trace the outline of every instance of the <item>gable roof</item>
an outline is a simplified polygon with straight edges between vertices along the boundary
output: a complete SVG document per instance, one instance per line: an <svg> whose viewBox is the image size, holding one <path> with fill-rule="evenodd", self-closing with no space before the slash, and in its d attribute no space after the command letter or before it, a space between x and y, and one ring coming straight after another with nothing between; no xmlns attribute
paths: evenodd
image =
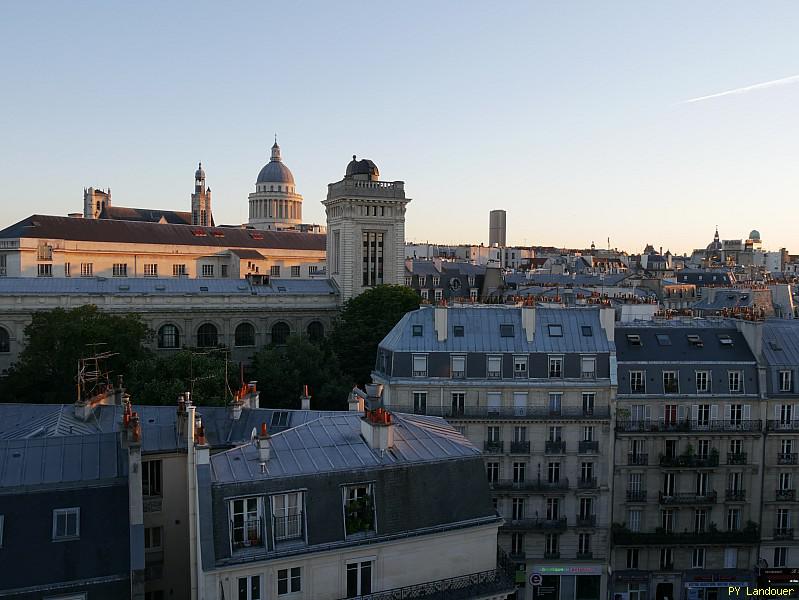
<svg viewBox="0 0 799 600"><path fill-rule="evenodd" d="M44 215L33 215L0 231L0 238L29 238L60 239L74 241L201 246L224 248L266 248L315 251L322 252L326 251L326 235L313 233L257 230L231 227L204 227L189 225L156 223L137 221L90 219Z"/></svg>

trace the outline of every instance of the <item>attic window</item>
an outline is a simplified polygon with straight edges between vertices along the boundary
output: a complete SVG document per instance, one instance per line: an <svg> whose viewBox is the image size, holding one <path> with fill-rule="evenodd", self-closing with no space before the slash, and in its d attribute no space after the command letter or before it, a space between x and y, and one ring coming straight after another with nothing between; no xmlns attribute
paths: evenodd
<svg viewBox="0 0 799 600"><path fill-rule="evenodd" d="M412 328L412 336L415 337L422 337L423 333L423 326L421 325L413 325Z"/></svg>
<svg viewBox="0 0 799 600"><path fill-rule="evenodd" d="M501 337L514 337L514 326L511 324L500 324L500 333Z"/></svg>
<svg viewBox="0 0 799 600"><path fill-rule="evenodd" d="M270 423L270 427L275 428L288 426L288 421L289 413L286 411L275 411L272 415Z"/></svg>
<svg viewBox="0 0 799 600"><path fill-rule="evenodd" d="M563 337L563 332L562 325L558 324L548 324L548 335L551 337Z"/></svg>
<svg viewBox="0 0 799 600"><path fill-rule="evenodd" d="M252 239L257 240L263 240L264 238L263 234L262 233L254 232L250 232L249 234Z"/></svg>
<svg viewBox="0 0 799 600"><path fill-rule="evenodd" d="M278 286L277 288L278 292L286 292L286 288L283 286Z"/></svg>
<svg viewBox="0 0 799 600"><path fill-rule="evenodd" d="M463 325L457 325L453 326L453 337L464 337L465 330Z"/></svg>
<svg viewBox="0 0 799 600"><path fill-rule="evenodd" d="M196 236L197 237L203 237L207 236L207 232L203 229L196 228L191 230L192 235Z"/></svg>
<svg viewBox="0 0 799 600"><path fill-rule="evenodd" d="M200 289L201 292L208 292L209 290L210 289L206 286L201 286Z"/></svg>
<svg viewBox="0 0 799 600"><path fill-rule="evenodd" d="M641 340L640 335L636 334L627 334L627 339L628 343L632 346L641 346L642 344Z"/></svg>
<svg viewBox="0 0 799 600"><path fill-rule="evenodd" d="M665 334L656 334L656 338L659 345L662 346L668 346L673 345L669 336Z"/></svg>
<svg viewBox="0 0 799 600"><path fill-rule="evenodd" d="M702 338L698 335L694 334L687 335L688 342L697 347L703 347L703 342Z"/></svg>
<svg viewBox="0 0 799 600"><path fill-rule="evenodd" d="M591 326L581 326L582 335L585 337L592 337L593 335L593 331Z"/></svg>
<svg viewBox="0 0 799 600"><path fill-rule="evenodd" d="M731 346L729 347L734 346L732 338L728 335L724 334L718 336L719 341L722 346Z"/></svg>
<svg viewBox="0 0 799 600"><path fill-rule="evenodd" d="M768 343L771 349L775 351L781 351L782 347L775 341L771 339Z"/></svg>
<svg viewBox="0 0 799 600"><path fill-rule="evenodd" d="M212 231L211 234L214 237L219 238L223 238L224 236L224 232L220 231Z"/></svg>

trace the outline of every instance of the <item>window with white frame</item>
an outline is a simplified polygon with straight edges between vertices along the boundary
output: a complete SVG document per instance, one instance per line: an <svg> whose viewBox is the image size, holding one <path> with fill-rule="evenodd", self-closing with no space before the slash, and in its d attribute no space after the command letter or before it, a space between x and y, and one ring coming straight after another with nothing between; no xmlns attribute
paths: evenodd
<svg viewBox="0 0 799 600"><path fill-rule="evenodd" d="M487 357L487 377L491 379L497 379L501 378L502 364L502 356L496 355L492 355Z"/></svg>
<svg viewBox="0 0 799 600"><path fill-rule="evenodd" d="M443 295L443 291L440 289L435 289L434 292L434 301L439 303L442 299Z"/></svg>
<svg viewBox="0 0 799 600"><path fill-rule="evenodd" d="M300 277L300 273L301 267L299 266L291 266L291 277L295 277L296 278Z"/></svg>
<svg viewBox="0 0 799 600"><path fill-rule="evenodd" d="M423 354L413 354L413 377L427 377L427 355Z"/></svg>
<svg viewBox="0 0 799 600"><path fill-rule="evenodd" d="M145 264L144 265L144 277L158 277L158 264L153 263Z"/></svg>
<svg viewBox="0 0 799 600"><path fill-rule="evenodd" d="M465 411L465 392L451 392L451 410L453 416L463 415Z"/></svg>
<svg viewBox="0 0 799 600"><path fill-rule="evenodd" d="M788 549L787 547L775 547L773 553L773 567L785 567L787 559Z"/></svg>
<svg viewBox="0 0 799 600"><path fill-rule="evenodd" d="M627 569L639 569L639 549L635 548L628 548L626 554L626 565Z"/></svg>
<svg viewBox="0 0 799 600"><path fill-rule="evenodd" d="M643 371L630 371L629 375L630 377L630 389L631 393L645 393L645 379Z"/></svg>
<svg viewBox="0 0 799 600"><path fill-rule="evenodd" d="M673 554L673 548L661 548L660 555L660 569L672 569L674 565Z"/></svg>
<svg viewBox="0 0 799 600"><path fill-rule="evenodd" d="M202 277L214 277L214 265L212 264L203 264L201 268L201 271Z"/></svg>
<svg viewBox="0 0 799 600"><path fill-rule="evenodd" d="M737 508L731 508L727 510L727 530L732 532L733 531L739 531L741 527L741 510Z"/></svg>
<svg viewBox="0 0 799 600"><path fill-rule="evenodd" d="M48 263L43 264L37 264L37 277L52 277L52 264Z"/></svg>
<svg viewBox="0 0 799 600"><path fill-rule="evenodd" d="M545 554L550 555L559 555L559 534L546 534L545 539Z"/></svg>
<svg viewBox="0 0 799 600"><path fill-rule="evenodd" d="M779 373L779 392L792 392L792 371L788 370L780 370Z"/></svg>
<svg viewBox="0 0 799 600"><path fill-rule="evenodd" d="M71 277L71 263L65 261L64 266L64 276L67 277Z"/></svg>
<svg viewBox="0 0 799 600"><path fill-rule="evenodd" d="M302 567L290 567L292 568L278 569L277 574L277 595L283 595L302 592Z"/></svg>
<svg viewBox="0 0 799 600"><path fill-rule="evenodd" d="M646 600L647 596L647 588L645 583L628 583L628 596L629 600Z"/></svg>
<svg viewBox="0 0 799 600"><path fill-rule="evenodd" d="M345 522L346 535L354 535L360 533L366 533L375 531L375 515L374 492L372 483L363 483L343 486Z"/></svg>
<svg viewBox="0 0 799 600"><path fill-rule="evenodd" d="M263 533L261 506L260 498L256 497L234 499L230 501L230 519L231 542L233 550L263 545L262 531Z"/></svg>
<svg viewBox="0 0 799 600"><path fill-rule="evenodd" d="M270 495L270 502L272 509L272 518L274 538L276 543L288 540L304 539L304 526L303 507L304 493L300 491Z"/></svg>
<svg viewBox="0 0 799 600"><path fill-rule="evenodd" d="M563 394L560 392L550 392L548 395L548 409L550 415L561 415L561 410L562 398Z"/></svg>
<svg viewBox="0 0 799 600"><path fill-rule="evenodd" d="M261 575L250 575L252 576L238 577L237 580L237 600L261 600Z"/></svg>
<svg viewBox="0 0 799 600"><path fill-rule="evenodd" d="M93 263L81 263L81 277L93 277Z"/></svg>
<svg viewBox="0 0 799 600"><path fill-rule="evenodd" d="M697 371L695 374L696 379L696 383L697 393L706 393L710 392L710 373L707 371Z"/></svg>
<svg viewBox="0 0 799 600"><path fill-rule="evenodd" d="M526 463L521 461L513 463L513 483L522 483L525 481Z"/></svg>
<svg viewBox="0 0 799 600"><path fill-rule="evenodd" d="M514 356L514 378L526 378L528 371L528 356Z"/></svg>
<svg viewBox="0 0 799 600"><path fill-rule="evenodd" d="M582 356L581 359L581 377L585 379L594 379L596 376L596 357L590 356Z"/></svg>
<svg viewBox="0 0 799 600"><path fill-rule="evenodd" d="M549 378L561 378L563 375L563 357L554 357L550 356L549 359L549 371L548 369Z"/></svg>
<svg viewBox="0 0 799 600"><path fill-rule="evenodd" d="M476 302L478 298L478 290L474 288L470 289L470 299L472 302Z"/></svg>
<svg viewBox="0 0 799 600"><path fill-rule="evenodd" d="M270 276L275 277L280 277L280 265L274 265L270 266Z"/></svg>
<svg viewBox="0 0 799 600"><path fill-rule="evenodd" d="M429 293L427 289L424 289L420 290L420 295L423 300L428 300L429 298Z"/></svg>
<svg viewBox="0 0 799 600"><path fill-rule="evenodd" d="M163 550L162 541L163 527L146 527L144 530L144 546L145 552L153 552Z"/></svg>
<svg viewBox="0 0 799 600"><path fill-rule="evenodd" d="M466 355L452 355L451 360L451 372L453 378L461 378L465 377L466 365Z"/></svg>
<svg viewBox="0 0 799 600"><path fill-rule="evenodd" d="M427 392L423 391L414 391L413 394L413 410L414 414L419 414L423 415L426 414L427 408Z"/></svg>
<svg viewBox="0 0 799 600"><path fill-rule="evenodd" d="M742 390L742 373L739 371L728 371L728 377L729 391L732 393L740 393Z"/></svg>
<svg viewBox="0 0 799 600"><path fill-rule="evenodd" d="M488 462L486 466L487 472L487 478L490 483L495 483L499 481L500 469L500 464L497 462Z"/></svg>
<svg viewBox="0 0 799 600"><path fill-rule="evenodd" d="M664 393L670 394L674 394L679 393L678 377L676 371L664 371L662 374L663 379L663 383Z"/></svg>
<svg viewBox="0 0 799 600"><path fill-rule="evenodd" d="M127 277L127 263L115 263L112 267L112 273L113 277Z"/></svg>
<svg viewBox="0 0 799 600"><path fill-rule="evenodd" d="M594 414L594 408L596 393L594 392L582 392L582 410L584 416L590 416Z"/></svg>
<svg viewBox="0 0 799 600"><path fill-rule="evenodd" d="M347 563L346 568L347 594L347 598L354 598L372 593L373 573L373 560L355 560Z"/></svg>
<svg viewBox="0 0 799 600"><path fill-rule="evenodd" d="M173 264L173 277L184 277L188 275L187 268L187 264Z"/></svg>
<svg viewBox="0 0 799 600"><path fill-rule="evenodd" d="M694 548L692 554L692 568L705 568L705 548Z"/></svg>
<svg viewBox="0 0 799 600"><path fill-rule="evenodd" d="M142 461L142 495L145 497L160 497L162 494L162 467L160 458L155 460Z"/></svg>
<svg viewBox="0 0 799 600"><path fill-rule="evenodd" d="M79 537L80 533L80 507L72 507L68 508L54 509L52 515L53 519L52 528L52 539L57 540L74 539Z"/></svg>
<svg viewBox="0 0 799 600"><path fill-rule="evenodd" d="M639 509L629 509L627 516L627 526L630 531L636 532L640 532L641 519L642 511Z"/></svg>
<svg viewBox="0 0 799 600"><path fill-rule="evenodd" d="M587 555L591 553L591 535L587 533L579 533L578 536L578 548L577 553L583 555Z"/></svg>
<svg viewBox="0 0 799 600"><path fill-rule="evenodd" d="M547 471L548 483L555 484L560 482L560 462L550 462L548 464Z"/></svg>

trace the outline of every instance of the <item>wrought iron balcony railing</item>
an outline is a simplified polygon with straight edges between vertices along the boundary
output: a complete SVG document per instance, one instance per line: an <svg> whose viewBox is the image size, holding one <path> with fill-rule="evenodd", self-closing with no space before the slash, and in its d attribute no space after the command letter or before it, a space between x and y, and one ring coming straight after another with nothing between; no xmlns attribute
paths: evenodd
<svg viewBox="0 0 799 600"><path fill-rule="evenodd" d="M566 445L564 441L545 441L545 454L560 454L565 453L566 449Z"/></svg>
<svg viewBox="0 0 799 600"><path fill-rule="evenodd" d="M489 483L490 488L494 491L541 491L564 490L569 488L569 481L566 477L556 482L548 482L547 480L531 479L519 481L508 479L499 480Z"/></svg>
<svg viewBox="0 0 799 600"><path fill-rule="evenodd" d="M624 432L709 432L758 432L762 430L762 422L758 420L684 420L680 421L650 420L618 420L616 426L617 431Z"/></svg>
<svg viewBox="0 0 799 600"><path fill-rule="evenodd" d="M506 407L470 406L460 407L427 405L423 411L415 410L413 405L393 404L389 408L394 412L416 414L423 414L455 419L526 419L549 420L588 419L594 420L610 418L610 409L606 406L594 407L588 415L581 406L562 406L558 411L552 411L547 407L532 406L522 407Z"/></svg>
<svg viewBox="0 0 799 600"><path fill-rule="evenodd" d="M634 502L647 502L647 490L629 490L629 488L626 492L627 501Z"/></svg>
<svg viewBox="0 0 799 600"><path fill-rule="evenodd" d="M273 529L275 542L297 539L304 539L303 525L304 521L302 511L301 513L285 516L273 516Z"/></svg>
<svg viewBox="0 0 799 600"><path fill-rule="evenodd" d="M578 481L578 489L593 489L598 487L598 481L596 477L588 478L583 478L581 477Z"/></svg>
<svg viewBox="0 0 799 600"><path fill-rule="evenodd" d="M732 453L728 452L727 455L727 465L743 465L747 464L747 452Z"/></svg>
<svg viewBox="0 0 799 600"><path fill-rule="evenodd" d="M669 505L670 504L684 505L703 504L712 504L717 502L717 493L714 491L708 491L703 493L693 492L684 492L667 494L661 491L659 494L659 500L661 504Z"/></svg>
<svg viewBox="0 0 799 600"><path fill-rule="evenodd" d="M529 454L531 445L530 446L530 441L510 441L510 453L515 454Z"/></svg>
<svg viewBox="0 0 799 600"><path fill-rule="evenodd" d="M576 522L578 527L596 527L596 515L577 515Z"/></svg>
<svg viewBox="0 0 799 600"><path fill-rule="evenodd" d="M640 453L636 454L632 453L628 453L628 465L641 466L648 466L648 453Z"/></svg>
<svg viewBox="0 0 799 600"><path fill-rule="evenodd" d="M774 529L773 535L774 539L781 540L794 540L794 529L786 527L779 527Z"/></svg>
<svg viewBox="0 0 799 600"><path fill-rule="evenodd" d="M578 453L599 453L599 441L588 441L584 440L579 442L578 447Z"/></svg>
<svg viewBox="0 0 799 600"><path fill-rule="evenodd" d="M673 545L722 544L759 544L759 533L757 528L731 531L678 532L657 531L653 532L636 532L617 528L612 531L613 543L619 545Z"/></svg>
<svg viewBox="0 0 799 600"><path fill-rule="evenodd" d="M263 518L249 518L247 519L235 519L230 521L231 541L233 551L254 547L260 547L264 545L263 526Z"/></svg>
<svg viewBox="0 0 799 600"><path fill-rule="evenodd" d="M746 494L745 490L741 489L725 489L725 499L728 501L746 501Z"/></svg>
<svg viewBox="0 0 799 600"><path fill-rule="evenodd" d="M567 519L564 517L556 519L534 518L507 519L501 528L505 530L550 530L557 531L567 529Z"/></svg>
<svg viewBox="0 0 799 600"><path fill-rule="evenodd" d="M767 420L767 430L774 431L799 432L799 419L794 419L790 420Z"/></svg>
<svg viewBox="0 0 799 600"><path fill-rule="evenodd" d="M775 493L775 500L780 501L792 501L796 500L796 489L778 489Z"/></svg>
<svg viewBox="0 0 799 600"><path fill-rule="evenodd" d="M670 468L705 468L718 466L719 462L719 457L717 452L706 456L690 455L672 456L660 455L660 466Z"/></svg>
<svg viewBox="0 0 799 600"><path fill-rule="evenodd" d="M794 465L799 463L799 453L779 453L777 456L777 464L782 465Z"/></svg>
<svg viewBox="0 0 799 600"><path fill-rule="evenodd" d="M484 451L487 453L503 453L504 449L504 441L484 441Z"/></svg>

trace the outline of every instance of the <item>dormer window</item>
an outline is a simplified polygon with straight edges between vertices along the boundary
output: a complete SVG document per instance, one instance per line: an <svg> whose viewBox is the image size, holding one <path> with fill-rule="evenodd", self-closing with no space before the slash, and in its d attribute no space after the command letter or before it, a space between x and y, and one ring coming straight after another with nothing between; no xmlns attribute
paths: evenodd
<svg viewBox="0 0 799 600"><path fill-rule="evenodd" d="M694 334L691 334L687 335L688 342L692 345L696 347L703 347L703 343L702 338L698 335Z"/></svg>
<svg viewBox="0 0 799 600"><path fill-rule="evenodd" d="M723 334L718 336L719 341L722 346L728 347L732 347L734 344L733 340L730 335Z"/></svg>
<svg viewBox="0 0 799 600"><path fill-rule="evenodd" d="M672 344L670 337L666 334L656 334L656 339L658 343L658 345L663 346L671 346Z"/></svg>
<svg viewBox="0 0 799 600"><path fill-rule="evenodd" d="M500 324L500 337L514 337L514 326L511 324Z"/></svg>
<svg viewBox="0 0 799 600"><path fill-rule="evenodd" d="M593 331L591 326L583 326L581 327L582 335L585 337L592 337L593 335Z"/></svg>
<svg viewBox="0 0 799 600"><path fill-rule="evenodd" d="M423 335L423 326L421 325L413 325L412 328L412 336L415 337L422 337Z"/></svg>
<svg viewBox="0 0 799 600"><path fill-rule="evenodd" d="M630 346L637 346L639 347L642 346L641 338L640 335L634 334L627 334L626 338Z"/></svg>
<svg viewBox="0 0 799 600"><path fill-rule="evenodd" d="M375 519L374 488L372 483L343 486L344 499L345 530L347 536L370 533L375 531Z"/></svg>
<svg viewBox="0 0 799 600"><path fill-rule="evenodd" d="M263 528L260 497L250 497L237 499L230 501L230 511L231 517L230 526L232 550L237 550L252 547L263 546Z"/></svg>
<svg viewBox="0 0 799 600"><path fill-rule="evenodd" d="M270 496L270 502L272 509L272 517L274 540L277 543L290 540L304 539L304 521L303 514L304 492L292 492L290 493L277 494Z"/></svg>
<svg viewBox="0 0 799 600"><path fill-rule="evenodd" d="M453 326L453 337L464 337L465 330L463 325L457 325Z"/></svg>
<svg viewBox="0 0 799 600"><path fill-rule="evenodd" d="M563 337L563 330L561 324L548 324L548 333L549 337Z"/></svg>

